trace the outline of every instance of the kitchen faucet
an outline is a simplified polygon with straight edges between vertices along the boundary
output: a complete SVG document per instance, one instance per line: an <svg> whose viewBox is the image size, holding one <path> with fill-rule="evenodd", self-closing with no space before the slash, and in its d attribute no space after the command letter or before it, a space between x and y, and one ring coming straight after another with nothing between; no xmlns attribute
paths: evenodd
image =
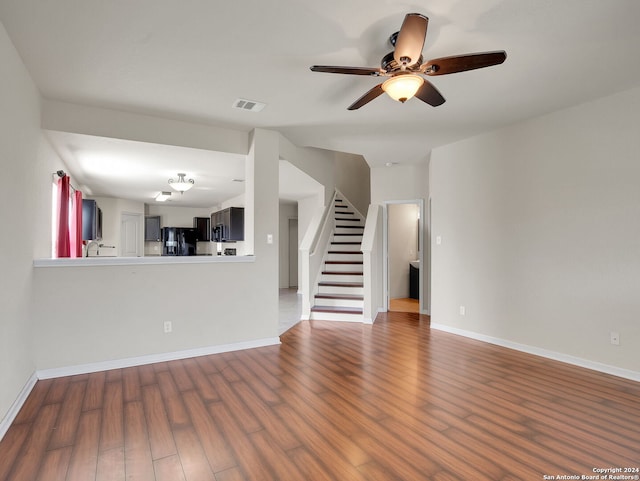
<svg viewBox="0 0 640 481"><path fill-rule="evenodd" d="M96 240L90 240L86 245L85 257L89 257L89 251L92 245L96 244L96 256L100 255L99 254L99 247L103 244L98 244L100 243Z"/></svg>

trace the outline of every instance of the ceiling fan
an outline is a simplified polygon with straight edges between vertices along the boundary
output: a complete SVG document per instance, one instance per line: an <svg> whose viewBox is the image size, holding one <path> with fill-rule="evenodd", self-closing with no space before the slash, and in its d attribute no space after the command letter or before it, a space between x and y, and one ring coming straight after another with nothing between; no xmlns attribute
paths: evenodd
<svg viewBox="0 0 640 481"><path fill-rule="evenodd" d="M309 68L315 72L319 72L380 77L389 77L386 81L375 86L348 107L348 110L356 110L373 100L384 92L402 103L414 96L434 107L441 105L446 101L434 85L422 76L444 75L501 64L506 60L506 51L495 51L444 57L423 62L422 52L426 35L428 20L426 16L416 13L411 13L406 15L399 32L392 34L389 40L395 50L383 57L380 68L315 65Z"/></svg>

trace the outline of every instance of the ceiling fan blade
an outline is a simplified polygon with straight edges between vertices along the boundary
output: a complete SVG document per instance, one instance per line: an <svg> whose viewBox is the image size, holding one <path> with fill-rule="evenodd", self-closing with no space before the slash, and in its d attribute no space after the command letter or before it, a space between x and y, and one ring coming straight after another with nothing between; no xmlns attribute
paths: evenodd
<svg viewBox="0 0 640 481"><path fill-rule="evenodd" d="M371 89L362 96L351 105L348 108L348 110L354 110L358 109L373 100L379 96L384 92L382 88L382 84L379 84Z"/></svg>
<svg viewBox="0 0 640 481"><path fill-rule="evenodd" d="M504 62L506 58L506 51L494 51L488 52L453 56L430 60L421 67L421 71L428 75L442 75L460 72L487 67L500 64Z"/></svg>
<svg viewBox="0 0 640 481"><path fill-rule="evenodd" d="M315 72L333 73L355 75L359 75L378 76L383 73L379 68L357 67L331 66L315 65L309 68Z"/></svg>
<svg viewBox="0 0 640 481"><path fill-rule="evenodd" d="M430 105L434 107L441 105L445 102L445 99L432 83L425 79L423 84L418 90L415 95L415 97Z"/></svg>
<svg viewBox="0 0 640 481"><path fill-rule="evenodd" d="M396 40L394 54L395 61L400 65L410 66L419 62L421 57L426 35L428 23L428 18L422 14L412 13L406 15Z"/></svg>

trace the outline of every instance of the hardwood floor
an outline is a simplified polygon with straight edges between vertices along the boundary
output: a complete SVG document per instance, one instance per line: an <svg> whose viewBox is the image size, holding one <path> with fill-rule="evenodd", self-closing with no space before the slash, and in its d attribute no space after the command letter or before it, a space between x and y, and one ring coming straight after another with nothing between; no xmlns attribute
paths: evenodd
<svg viewBox="0 0 640 481"><path fill-rule="evenodd" d="M410 298L391 298L389 301L389 311L396 312L401 312L420 313L419 300Z"/></svg>
<svg viewBox="0 0 640 481"><path fill-rule="evenodd" d="M640 468L640 384L429 329L428 317L407 313L381 314L374 326L320 321L301 322L283 335L281 345L38 382L0 445L0 481L109 481L132 480L182 481L355 480L367 481L538 480L560 475L594 476L593 468Z"/></svg>

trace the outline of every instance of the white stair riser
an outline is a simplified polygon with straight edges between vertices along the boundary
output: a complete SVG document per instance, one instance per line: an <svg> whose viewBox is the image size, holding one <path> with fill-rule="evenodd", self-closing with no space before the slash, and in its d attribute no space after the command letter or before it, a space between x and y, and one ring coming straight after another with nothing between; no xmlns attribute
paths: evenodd
<svg viewBox="0 0 640 481"><path fill-rule="evenodd" d="M363 264L325 264L324 270L330 271L343 272L363 272Z"/></svg>
<svg viewBox="0 0 640 481"><path fill-rule="evenodd" d="M318 286L318 292L324 294L341 294L360 295L364 295L364 289L361 287L354 287L332 286Z"/></svg>
<svg viewBox="0 0 640 481"><path fill-rule="evenodd" d="M364 230L364 226L358 223L354 222L342 222L338 221L335 232L340 233L351 233L362 234Z"/></svg>
<svg viewBox="0 0 640 481"><path fill-rule="evenodd" d="M364 322L364 316L361 314L354 314L334 313L316 312L312 311L310 317L311 320L341 321L350 322Z"/></svg>
<svg viewBox="0 0 640 481"><path fill-rule="evenodd" d="M356 261L360 262L363 261L363 257L362 253L355 253L351 254L327 254L326 260L333 261L346 261L344 262L352 261Z"/></svg>
<svg viewBox="0 0 640 481"><path fill-rule="evenodd" d="M352 307L363 308L364 304L363 300L351 299L334 299L320 298L316 298L314 305L319 306L344 307Z"/></svg>
<svg viewBox="0 0 640 481"><path fill-rule="evenodd" d="M341 236L343 235L339 236L334 236L332 240L332 242L355 242L362 243L362 235L347 235Z"/></svg>
<svg viewBox="0 0 640 481"><path fill-rule="evenodd" d="M352 275L330 274L321 274L321 282L346 282L363 283L363 275Z"/></svg>
<svg viewBox="0 0 640 481"><path fill-rule="evenodd" d="M329 250L336 250L343 251L356 252L361 253L361 244L334 244L332 243L329 248Z"/></svg>

